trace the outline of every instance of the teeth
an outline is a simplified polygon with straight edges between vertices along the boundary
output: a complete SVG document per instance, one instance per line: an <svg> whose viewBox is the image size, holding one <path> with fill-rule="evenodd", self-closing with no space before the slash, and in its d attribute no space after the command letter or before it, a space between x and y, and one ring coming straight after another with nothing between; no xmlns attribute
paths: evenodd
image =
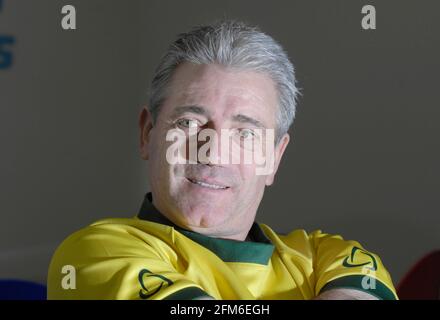
<svg viewBox="0 0 440 320"><path fill-rule="evenodd" d="M192 182L201 186L214 189L226 189L226 187L215 185L210 184L194 180L189 180Z"/></svg>

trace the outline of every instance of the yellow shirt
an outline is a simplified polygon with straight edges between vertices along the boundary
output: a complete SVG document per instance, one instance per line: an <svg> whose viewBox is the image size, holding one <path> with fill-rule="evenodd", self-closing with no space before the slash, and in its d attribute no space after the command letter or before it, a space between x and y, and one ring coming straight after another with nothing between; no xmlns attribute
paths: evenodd
<svg viewBox="0 0 440 320"><path fill-rule="evenodd" d="M218 299L312 299L321 292L333 288L351 288L361 290L382 299L398 299L390 276L378 256L365 250L358 242L343 240L341 236L325 234L318 230L309 234L303 230L295 230L286 235L278 234L265 224L254 222L248 236L252 241L239 241L208 237L176 226L157 211L151 203L151 194L148 194L137 217L101 220L69 236L57 249L51 261L48 277L48 299L191 299L205 295ZM66 287L66 277L71 285ZM75 270L68 274L65 270ZM69 265L71 269L62 269Z"/></svg>

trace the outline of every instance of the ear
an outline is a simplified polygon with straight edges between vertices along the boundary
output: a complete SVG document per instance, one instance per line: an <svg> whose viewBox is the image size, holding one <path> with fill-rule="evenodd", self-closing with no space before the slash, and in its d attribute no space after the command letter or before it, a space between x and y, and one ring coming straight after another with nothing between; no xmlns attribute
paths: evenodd
<svg viewBox="0 0 440 320"><path fill-rule="evenodd" d="M275 146L274 151L275 155L274 164L274 169L272 173L266 177L266 186L268 186L272 185L274 181L275 175L277 171L283 155L286 148L290 140L290 136L287 132L280 140L278 144Z"/></svg>
<svg viewBox="0 0 440 320"><path fill-rule="evenodd" d="M150 134L153 127L153 119L151 114L147 107L148 106L144 106L141 111L139 117L140 139L140 150L141 158L145 160L148 160L149 156L149 150Z"/></svg>

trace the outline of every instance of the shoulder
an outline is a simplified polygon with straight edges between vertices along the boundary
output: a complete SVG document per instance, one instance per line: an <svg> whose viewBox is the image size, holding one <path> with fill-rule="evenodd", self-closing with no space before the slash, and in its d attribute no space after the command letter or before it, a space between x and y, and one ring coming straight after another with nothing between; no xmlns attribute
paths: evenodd
<svg viewBox="0 0 440 320"><path fill-rule="evenodd" d="M73 260L77 263L81 263L91 259L135 253L140 251L153 254L156 253L160 256L160 252L169 250L167 245L171 240L172 237L168 231L166 226L155 223L142 221L136 218L111 218L97 221L81 229L76 231L63 240L56 250L52 258L52 262L57 261L62 261Z"/></svg>
<svg viewBox="0 0 440 320"><path fill-rule="evenodd" d="M302 257L312 264L317 258L337 256L342 254L347 255L355 248L364 249L359 242L352 240L345 240L340 234L331 234L318 230L308 232L304 229L295 229L285 234L274 231L272 228L265 224L260 224L260 226L263 231L275 246L278 252L290 256Z"/></svg>
<svg viewBox="0 0 440 320"><path fill-rule="evenodd" d="M274 230L269 226L263 223L259 223L260 227L273 244L282 248L285 247L293 248L303 247L317 248L322 242L330 243L335 245L348 242L341 236L342 235L325 233L320 230L315 230L311 232L308 232L304 229L294 229L287 233L281 233ZM350 242L356 243L358 242L352 241L347 241Z"/></svg>

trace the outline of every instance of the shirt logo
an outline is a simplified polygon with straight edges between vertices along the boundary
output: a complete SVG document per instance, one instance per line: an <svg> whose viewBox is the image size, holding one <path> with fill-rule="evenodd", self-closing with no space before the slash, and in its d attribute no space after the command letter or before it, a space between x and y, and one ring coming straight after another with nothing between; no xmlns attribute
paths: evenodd
<svg viewBox="0 0 440 320"><path fill-rule="evenodd" d="M373 271L377 270L377 262L374 256L370 253L360 248L355 246L352 250L350 255L347 256L343 261L343 266L350 268L365 266L369 269Z"/></svg>
<svg viewBox="0 0 440 320"><path fill-rule="evenodd" d="M147 269L143 269L139 272L138 279L140 284L142 288L139 292L140 298L145 299L155 294L161 290L164 284L168 286L172 285L173 281L161 275L153 273ZM157 279L153 280L152 277L159 278L159 283ZM149 290L147 286L151 288Z"/></svg>

